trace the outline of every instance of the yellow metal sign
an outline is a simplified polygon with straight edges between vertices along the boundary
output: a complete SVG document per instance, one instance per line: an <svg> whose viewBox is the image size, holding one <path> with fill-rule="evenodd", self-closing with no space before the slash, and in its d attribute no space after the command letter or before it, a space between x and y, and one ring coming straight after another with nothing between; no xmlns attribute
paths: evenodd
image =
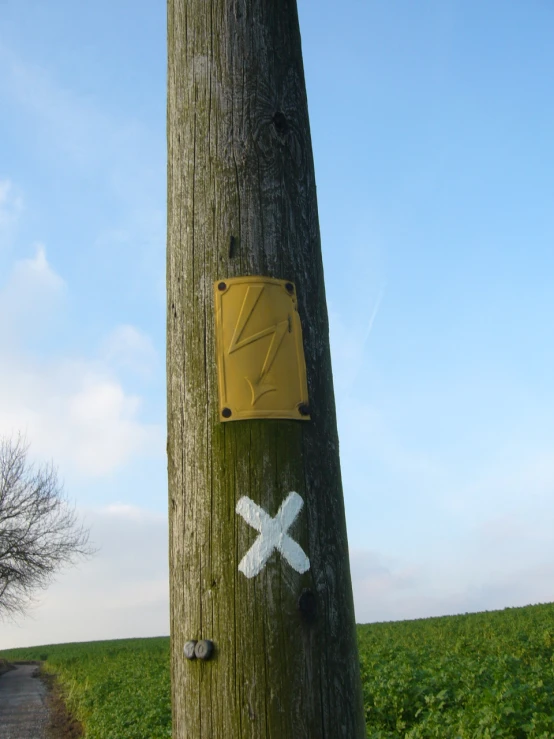
<svg viewBox="0 0 554 739"><path fill-rule="evenodd" d="M294 284L288 281L254 276L219 280L214 285L220 421L260 418L280 418L309 420L306 368L302 340L302 335Z"/></svg>

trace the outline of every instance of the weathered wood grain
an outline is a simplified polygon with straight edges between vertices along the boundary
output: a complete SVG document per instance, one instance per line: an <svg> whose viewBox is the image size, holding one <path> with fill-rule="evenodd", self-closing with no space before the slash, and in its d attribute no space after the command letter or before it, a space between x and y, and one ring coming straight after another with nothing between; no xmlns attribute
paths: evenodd
<svg viewBox="0 0 554 739"><path fill-rule="evenodd" d="M365 735L340 468L314 173L296 0L168 0L168 131L167 357L173 730L174 739L359 739ZM218 418L212 281L240 275L261 275L290 280L296 283L304 340L312 421L261 420L220 423ZM273 516L290 491L299 493L306 504L289 532L310 557L311 568L300 576L275 552L260 574L248 580L237 567L258 534L234 511L239 498L245 494ZM186 640L205 638L216 642L216 656L207 662L185 660L183 649ZM316 619L305 617L297 604L305 588L316 594Z"/></svg>

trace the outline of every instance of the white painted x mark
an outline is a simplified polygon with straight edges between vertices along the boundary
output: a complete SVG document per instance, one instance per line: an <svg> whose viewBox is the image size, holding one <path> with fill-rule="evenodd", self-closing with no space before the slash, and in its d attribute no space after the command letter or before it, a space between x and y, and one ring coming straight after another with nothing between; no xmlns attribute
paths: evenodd
<svg viewBox="0 0 554 739"><path fill-rule="evenodd" d="M254 577L264 568L267 561L276 548L293 568L300 573L306 572L310 567L310 562L300 545L289 536L287 532L297 517L305 502L297 492L290 492L279 508L277 515L273 518L259 506L246 496L241 497L236 506L236 512L242 516L246 522L260 534L252 546L240 562L238 569L248 578Z"/></svg>

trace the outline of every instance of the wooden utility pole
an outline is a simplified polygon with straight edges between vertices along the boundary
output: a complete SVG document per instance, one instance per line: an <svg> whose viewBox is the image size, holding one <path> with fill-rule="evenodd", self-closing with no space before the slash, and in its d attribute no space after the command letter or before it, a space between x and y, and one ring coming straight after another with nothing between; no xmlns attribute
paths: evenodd
<svg viewBox="0 0 554 739"><path fill-rule="evenodd" d="M168 444L173 739L363 739L365 732L339 456L315 183L296 0L168 0L168 176L167 319Z"/></svg>

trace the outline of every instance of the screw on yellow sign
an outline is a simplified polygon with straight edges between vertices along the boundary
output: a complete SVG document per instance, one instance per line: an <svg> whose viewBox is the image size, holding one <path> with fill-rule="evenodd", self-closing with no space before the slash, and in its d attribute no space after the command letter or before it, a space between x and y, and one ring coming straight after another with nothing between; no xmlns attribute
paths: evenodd
<svg viewBox="0 0 554 739"><path fill-rule="evenodd" d="M262 277L241 277L220 280L214 283L218 378L219 384L219 409L221 421L260 418L281 418L309 420L306 372L301 329L294 284L288 281Z"/></svg>

